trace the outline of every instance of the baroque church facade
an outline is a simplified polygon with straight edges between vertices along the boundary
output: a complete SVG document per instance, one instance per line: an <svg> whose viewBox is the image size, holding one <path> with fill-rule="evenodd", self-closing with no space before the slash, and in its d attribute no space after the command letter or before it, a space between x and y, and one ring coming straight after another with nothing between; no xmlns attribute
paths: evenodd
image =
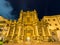
<svg viewBox="0 0 60 45"><path fill-rule="evenodd" d="M5 40L21 43L19 42L30 41L44 42L50 42L54 41L52 42L59 41L60 41L60 34L59 36L60 32L60 22L59 18L60 20L60 15L49 16L45 16L39 21L36 10L32 11L28 11L24 12L25 11L21 10L20 15L17 22L15 19L14 21L6 19L1 16L0 17L0 30L2 30L2 32L0 31L1 32L5 42ZM0 35L0 37L1 37L1 36Z"/></svg>

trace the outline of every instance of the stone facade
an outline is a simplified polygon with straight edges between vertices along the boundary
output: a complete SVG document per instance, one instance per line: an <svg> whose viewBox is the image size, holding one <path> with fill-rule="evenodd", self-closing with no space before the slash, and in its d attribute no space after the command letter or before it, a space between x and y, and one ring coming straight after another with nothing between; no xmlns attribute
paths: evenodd
<svg viewBox="0 0 60 45"><path fill-rule="evenodd" d="M56 41L60 41L59 37L60 37L59 33L60 35L60 20L59 22L60 16L59 15L55 16L45 16L40 20L42 21L39 21L36 10L32 11L23 12L23 10L21 10L20 15L17 22L15 19L14 21L6 19L0 16L0 30L2 30L2 34L4 38L4 41L8 40L9 41L18 42L18 43L26 41L24 42L28 41L32 41L43 42L49 42L54 41L52 42Z"/></svg>

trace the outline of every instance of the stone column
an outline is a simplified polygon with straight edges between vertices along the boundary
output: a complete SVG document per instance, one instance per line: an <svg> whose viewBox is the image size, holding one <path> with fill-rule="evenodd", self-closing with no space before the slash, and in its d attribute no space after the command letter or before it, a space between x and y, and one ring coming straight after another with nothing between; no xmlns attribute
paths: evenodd
<svg viewBox="0 0 60 45"><path fill-rule="evenodd" d="M42 28L43 36L46 36L45 33L43 26Z"/></svg>
<svg viewBox="0 0 60 45"><path fill-rule="evenodd" d="M35 28L36 30L35 31L37 36L39 36L38 32L38 28L36 24Z"/></svg>
<svg viewBox="0 0 60 45"><path fill-rule="evenodd" d="M49 35L47 36L52 36L50 30L47 30Z"/></svg>

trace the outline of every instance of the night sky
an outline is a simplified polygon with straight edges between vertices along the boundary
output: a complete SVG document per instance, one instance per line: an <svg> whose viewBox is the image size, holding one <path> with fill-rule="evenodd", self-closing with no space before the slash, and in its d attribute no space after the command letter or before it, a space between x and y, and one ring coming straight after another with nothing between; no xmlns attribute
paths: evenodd
<svg viewBox="0 0 60 45"><path fill-rule="evenodd" d="M24 11L30 10L31 11L35 9L36 9L38 13L38 17L41 18L45 15L53 15L60 14L60 0L8 0L11 5L13 9L12 14L16 16L16 20L17 18L18 20L19 14L22 8Z"/></svg>

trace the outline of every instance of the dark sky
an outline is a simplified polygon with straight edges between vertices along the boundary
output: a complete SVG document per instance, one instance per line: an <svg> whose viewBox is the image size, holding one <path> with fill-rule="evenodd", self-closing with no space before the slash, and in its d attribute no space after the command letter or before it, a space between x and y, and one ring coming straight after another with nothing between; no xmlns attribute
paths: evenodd
<svg viewBox="0 0 60 45"><path fill-rule="evenodd" d="M18 18L20 10L23 9L25 11L29 10L33 10L36 9L38 13L38 17L41 18L45 15L51 15L60 14L60 0L8 0L11 4L13 8L14 9L12 13L17 15L17 19Z"/></svg>

